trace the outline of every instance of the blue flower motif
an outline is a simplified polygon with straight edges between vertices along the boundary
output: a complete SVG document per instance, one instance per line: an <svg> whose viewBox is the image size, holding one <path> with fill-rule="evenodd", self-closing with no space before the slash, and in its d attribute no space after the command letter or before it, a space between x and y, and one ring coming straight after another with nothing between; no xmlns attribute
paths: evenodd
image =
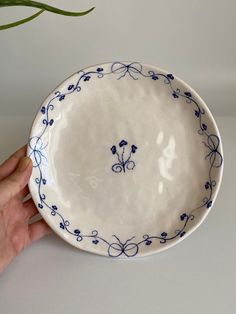
<svg viewBox="0 0 236 314"><path fill-rule="evenodd" d="M42 181L42 182L45 186L46 182L46 179L43 178Z"/></svg>
<svg viewBox="0 0 236 314"><path fill-rule="evenodd" d="M43 207L43 205L39 203L38 202L38 206L41 210Z"/></svg>
<svg viewBox="0 0 236 314"><path fill-rule="evenodd" d="M61 229L65 229L65 227L63 223L61 221L60 223L60 227Z"/></svg>
<svg viewBox="0 0 236 314"><path fill-rule="evenodd" d="M158 80L159 79L157 75L153 75L152 78L154 80Z"/></svg>
<svg viewBox="0 0 236 314"><path fill-rule="evenodd" d="M150 240L148 240L144 243L148 246L152 244L152 241Z"/></svg>
<svg viewBox="0 0 236 314"><path fill-rule="evenodd" d="M207 125L203 123L202 125L202 129L207 130Z"/></svg>
<svg viewBox="0 0 236 314"><path fill-rule="evenodd" d="M92 241L95 245L99 243L100 242L96 239Z"/></svg>
<svg viewBox="0 0 236 314"><path fill-rule="evenodd" d="M72 84L68 86L68 90L72 90L74 87L74 85Z"/></svg>
<svg viewBox="0 0 236 314"><path fill-rule="evenodd" d="M128 144L128 142L124 140L122 140L119 144L120 147L122 147Z"/></svg>
<svg viewBox="0 0 236 314"><path fill-rule="evenodd" d="M133 145L132 144L131 149L132 153L135 153L138 148L137 146Z"/></svg>
<svg viewBox="0 0 236 314"><path fill-rule="evenodd" d="M187 232L183 231L180 233L180 237L183 237L186 233Z"/></svg>
<svg viewBox="0 0 236 314"><path fill-rule="evenodd" d="M91 77L89 76L85 76L84 81L89 81Z"/></svg>
<svg viewBox="0 0 236 314"><path fill-rule="evenodd" d="M189 92L185 92L184 94L188 97L192 97L192 94Z"/></svg>
<svg viewBox="0 0 236 314"><path fill-rule="evenodd" d="M174 92L173 91L172 96L175 98L179 98L179 96Z"/></svg>
<svg viewBox="0 0 236 314"><path fill-rule="evenodd" d="M207 181L205 184L205 189L209 189L210 185L210 182Z"/></svg>
<svg viewBox="0 0 236 314"><path fill-rule="evenodd" d="M46 110L45 106L44 105L41 109L41 113L44 114L45 114Z"/></svg>
<svg viewBox="0 0 236 314"><path fill-rule="evenodd" d="M75 229L74 232L77 236L78 235L80 234L80 230L79 229Z"/></svg>
<svg viewBox="0 0 236 314"><path fill-rule="evenodd" d="M52 126L54 122L54 120L52 118L49 122L49 125Z"/></svg>
<svg viewBox="0 0 236 314"><path fill-rule="evenodd" d="M116 146L114 144L111 148L111 149L113 156L116 152Z"/></svg>
<svg viewBox="0 0 236 314"><path fill-rule="evenodd" d="M209 201L207 204L207 208L210 208L212 205L212 201Z"/></svg>
<svg viewBox="0 0 236 314"><path fill-rule="evenodd" d="M180 218L182 221L185 220L185 219L187 216L186 212L185 214L184 212L180 217Z"/></svg>
<svg viewBox="0 0 236 314"><path fill-rule="evenodd" d="M167 74L167 77L172 80L174 79L174 78L173 74Z"/></svg>
<svg viewBox="0 0 236 314"><path fill-rule="evenodd" d="M197 117L201 116L200 115L199 111L195 110L195 116Z"/></svg>
<svg viewBox="0 0 236 314"><path fill-rule="evenodd" d="M130 148L130 152L128 154L126 151L127 147L124 146L128 145L128 142L126 140L121 140L118 148L114 145L110 149L113 155L117 154L117 163L113 164L111 168L113 172L118 173L124 172L124 173L128 170L133 170L135 166L135 162L132 160L131 159L131 155L135 153L138 148L136 145L132 144ZM121 151L119 148L119 147L123 149Z"/></svg>
<svg viewBox="0 0 236 314"><path fill-rule="evenodd" d="M60 101L64 100L65 96L66 95L62 95L59 97L59 101Z"/></svg>
<svg viewBox="0 0 236 314"><path fill-rule="evenodd" d="M105 69L99 67L98 69L97 67L97 72L101 72Z"/></svg>
<svg viewBox="0 0 236 314"><path fill-rule="evenodd" d="M52 205L52 209L55 210L59 209L58 208L56 205Z"/></svg>
<svg viewBox="0 0 236 314"><path fill-rule="evenodd" d="M164 239L167 235L167 233L166 232L162 232L161 235Z"/></svg>

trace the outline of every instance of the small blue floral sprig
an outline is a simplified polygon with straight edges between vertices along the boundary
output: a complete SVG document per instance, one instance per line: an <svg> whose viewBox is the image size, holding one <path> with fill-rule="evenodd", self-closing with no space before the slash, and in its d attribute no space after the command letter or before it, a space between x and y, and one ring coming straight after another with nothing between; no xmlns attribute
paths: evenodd
<svg viewBox="0 0 236 314"><path fill-rule="evenodd" d="M113 155L117 155L118 163L113 164L113 165L111 168L113 172L117 173L126 172L126 170L133 170L135 166L136 165L134 161L131 160L131 155L136 153L136 151L138 148L136 145L132 144L130 150L129 154L125 154L125 148L128 144L129 143L125 140L121 140L119 144L119 147L121 152L120 153L115 145L114 144L111 148L111 151Z"/></svg>

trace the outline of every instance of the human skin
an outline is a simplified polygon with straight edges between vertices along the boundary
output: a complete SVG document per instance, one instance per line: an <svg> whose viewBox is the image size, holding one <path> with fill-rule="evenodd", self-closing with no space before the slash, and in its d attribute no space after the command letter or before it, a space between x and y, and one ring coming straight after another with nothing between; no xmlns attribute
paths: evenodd
<svg viewBox="0 0 236 314"><path fill-rule="evenodd" d="M16 152L0 166L0 273L4 270L15 257L33 242L50 233L52 231L43 219L30 224L29 222L31 218L38 214L38 211L34 204L32 198L25 200L25 198L29 195L28 182L32 172L32 162L30 158L25 156L26 154L26 145Z"/></svg>

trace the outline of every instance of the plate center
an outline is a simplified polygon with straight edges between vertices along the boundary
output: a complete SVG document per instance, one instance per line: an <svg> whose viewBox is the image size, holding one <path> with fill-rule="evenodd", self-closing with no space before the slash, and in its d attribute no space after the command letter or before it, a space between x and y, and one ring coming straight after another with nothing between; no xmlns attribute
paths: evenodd
<svg viewBox="0 0 236 314"><path fill-rule="evenodd" d="M95 80L87 93L86 90L68 96L68 103L60 110L60 122L55 123L50 142L55 144L50 145L50 162L53 180L66 217L86 233L94 229L102 231L104 235L121 234L128 237L133 234L151 232L158 233L162 231L175 228L179 215L187 209L199 206L202 202L202 197L204 177L207 177L207 164L205 160L206 151L201 137L198 133L198 122L194 116L193 108L184 99L171 97L169 86L161 82L157 84L141 78L137 80L129 79L121 80L104 78Z"/></svg>

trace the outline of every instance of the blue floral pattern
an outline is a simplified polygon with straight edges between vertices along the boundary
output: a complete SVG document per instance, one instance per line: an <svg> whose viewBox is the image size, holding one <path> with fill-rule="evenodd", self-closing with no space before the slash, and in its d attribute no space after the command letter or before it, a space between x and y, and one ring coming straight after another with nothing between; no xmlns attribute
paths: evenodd
<svg viewBox="0 0 236 314"><path fill-rule="evenodd" d="M122 148L122 152L120 153L115 145L112 146L111 149L112 154L117 156L118 162L114 164L113 165L111 168L113 172L117 173L126 172L126 170L133 170L136 164L135 163L132 159L131 161L131 155L135 153L138 148L136 145L132 144L131 147L129 154L125 159L125 148L128 144L129 143L125 140L121 140L119 144L119 147Z"/></svg>
<svg viewBox="0 0 236 314"><path fill-rule="evenodd" d="M78 71L79 77L76 83L68 86L66 92L56 91L47 104L41 107L42 121L43 128L40 134L31 138L28 143L30 156L33 161L33 165L37 170L37 176L34 181L37 186L38 196L38 207L42 210L49 210L51 215L59 217L59 222L58 227L72 236L78 241L90 240L92 245L99 245L101 242L107 246L107 255L113 257L118 257L122 255L128 257L132 257L138 254L140 248L143 244L150 248L155 240L163 244L182 237L186 234L186 227L190 221L194 219L193 212L201 208L210 208L212 205L212 197L216 182L213 178L213 169L221 167L223 162L223 158L220 152L220 140L218 136L209 132L208 127L204 120L205 111L197 102L189 91L182 91L178 88L174 88L172 84L174 80L173 74L156 73L155 71L144 72L143 67L140 63L135 62L127 64L120 62L114 62L111 66L109 71L105 72L103 68L99 67L93 70L86 71ZM208 179L203 184L207 193L199 206L193 209L188 213L182 213L179 218L179 229L168 233L163 230L160 235L151 235L145 234L141 240L137 241L135 236L125 241L121 241L117 235L112 235L114 241L109 241L102 237L97 230L93 230L90 234L85 234L78 228L72 230L70 227L70 222L60 213L60 209L55 203L51 203L43 192L43 188L47 183L47 179L42 166L42 162L47 160L44 151L47 145L43 141L43 136L49 128L53 127L55 122L50 116L50 112L54 110L53 101L57 100L61 102L70 94L81 91L92 79L100 79L108 75L115 75L119 80L127 76L134 80L138 80L141 77L154 80L159 84L160 80L169 86L170 94L175 99L182 98L186 100L186 103L193 106L194 114L199 126L197 133L204 138L203 143L208 151L207 158L209 165ZM132 143L128 157L124 159L124 151L128 144L127 140L121 140L118 146L112 145L111 149L111 153L117 156L118 162L112 166L112 171L117 173L134 169L136 163L131 160L131 155L136 153L138 147ZM121 153L117 152L119 147Z"/></svg>

